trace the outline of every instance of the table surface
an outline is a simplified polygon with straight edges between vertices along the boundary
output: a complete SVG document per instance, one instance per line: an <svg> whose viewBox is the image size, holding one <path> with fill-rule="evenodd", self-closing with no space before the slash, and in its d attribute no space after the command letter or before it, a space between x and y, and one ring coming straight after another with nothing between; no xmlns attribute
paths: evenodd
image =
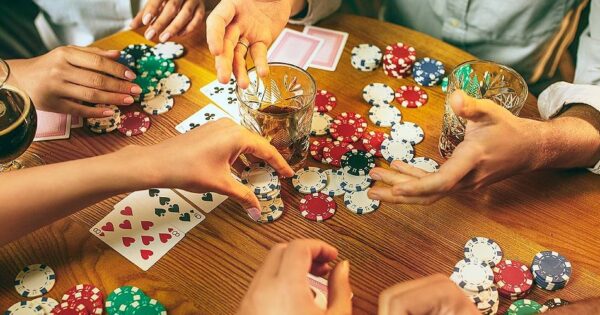
<svg viewBox="0 0 600 315"><path fill-rule="evenodd" d="M295 192L288 181L284 182L282 194L287 209L284 217L272 224L257 224L251 221L240 207L231 200L226 201L146 273L142 271L87 231L110 211L114 204L126 195L116 196L54 223L3 247L0 253L0 310L22 299L12 285L15 276L24 265L42 262L51 265L57 273L56 287L47 295L56 299L76 283L93 283L107 293L121 285L136 285L149 295L163 302L171 314L233 314L269 249L276 243L301 238L314 238L326 241L339 249L341 259L350 259L354 296L353 303L355 314L376 313L379 292L395 283L436 273L451 274L453 265L463 257L462 247L471 236L485 236L495 239L501 246L507 258L530 262L536 252L546 249L558 251L570 259L574 267L573 277L567 288L558 292L545 292L537 287L529 297L541 301L557 296L573 301L600 295L600 239L596 236L600 222L600 178L581 170L549 171L517 176L476 192L449 197L429 206L382 204L379 210L369 215L358 216L343 208L343 198L336 197L339 207L335 216L326 222L318 223L304 219L298 211L299 193ZM426 35L388 23L349 15L336 15L322 22L319 26L349 32L350 36L337 70L333 72L309 69L320 87L336 93L340 105L332 112L353 111L365 115L369 108L361 99L362 87L373 82L382 82L396 88L404 84L414 84L411 79L390 79L382 71L358 72L349 63L351 47L361 43L372 43L381 47L400 40L416 47L418 57L430 56L442 60L448 70L473 56ZM162 116L152 117L153 125L145 135L128 138L118 133L95 135L84 129L74 129L69 140L36 143L30 148L51 163L105 154L130 144L146 145L156 143L176 135L175 126L210 101L198 90L215 79L213 60L204 42L204 33L193 37L178 39L187 49L186 56L176 60L177 70L191 77L192 87L185 95L176 97L174 109ZM438 87L426 88L430 98L429 103L420 109L401 109L405 120L420 124L427 134L424 142L416 146L416 155L431 157L442 163L437 148L442 116L444 95ZM120 33L96 42L94 46L110 49L120 49L130 43L149 43L137 32ZM523 111L524 116L537 117L534 98L530 98ZM325 167L311 160L310 164ZM508 303L503 299L502 310Z"/></svg>

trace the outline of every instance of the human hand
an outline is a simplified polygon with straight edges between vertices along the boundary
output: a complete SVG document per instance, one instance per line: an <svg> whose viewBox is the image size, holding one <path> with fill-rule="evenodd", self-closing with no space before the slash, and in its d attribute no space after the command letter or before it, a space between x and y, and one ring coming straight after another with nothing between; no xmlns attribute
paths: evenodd
<svg viewBox="0 0 600 315"><path fill-rule="evenodd" d="M459 288L447 277L440 274L435 275L411 281L404 282L396 285L385 290L380 294L378 315L452 315L456 314L465 315L478 315L480 313L475 306Z"/></svg>
<svg viewBox="0 0 600 315"><path fill-rule="evenodd" d="M167 42L171 37L187 35L197 28L204 19L205 11L205 5L204 0L149 0L144 8L135 16L130 25L132 29L138 28L145 25L149 25L144 35L146 39L151 40L158 34L158 38L160 42Z"/></svg>
<svg viewBox="0 0 600 315"><path fill-rule="evenodd" d="M16 83L29 94L36 108L47 111L73 114L85 117L104 117L113 115L112 111L83 105L79 102L115 104L120 106L133 104L134 100L132 96L141 93L140 87L131 82L136 76L133 71L115 61L119 56L119 51L108 51L93 47L84 47L68 46L57 48L41 56L29 59L13 60L9 61Z"/></svg>
<svg viewBox="0 0 600 315"><path fill-rule="evenodd" d="M338 253L335 248L319 240L296 240L286 244L279 244L273 247L265 259L263 264L256 274L239 308L237 313L246 315L261 314L286 314L290 315L299 314L305 315L322 314L334 314L338 315L351 314L352 309L351 300L352 293L349 281L349 261L343 261L332 270L328 263L337 258ZM322 276L331 271L328 281L329 292L328 297L328 310L322 310L314 302L314 298L308 282L307 276L309 272L318 276Z"/></svg>
<svg viewBox="0 0 600 315"><path fill-rule="evenodd" d="M391 162L392 169L375 168L369 173L373 179L384 183L389 186L376 186L370 189L369 198L395 203L430 204L447 195L458 191L478 189L516 174L536 169L541 162L538 156L543 138L540 131L542 122L516 117L507 110L490 100L477 99L467 96L463 91L457 91L451 97L451 105L454 112L467 120L464 141L457 146L452 155L440 168L439 172L428 173L400 161Z"/></svg>
<svg viewBox="0 0 600 315"><path fill-rule="evenodd" d="M219 82L224 83L229 82L232 72L237 79L237 84L242 88L247 88L249 84L246 66L246 55L249 51L259 76L264 78L268 73L267 50L270 45L286 25L292 11L292 1L288 0L222 0L211 13L207 19L207 40L210 51L215 57L215 66Z"/></svg>

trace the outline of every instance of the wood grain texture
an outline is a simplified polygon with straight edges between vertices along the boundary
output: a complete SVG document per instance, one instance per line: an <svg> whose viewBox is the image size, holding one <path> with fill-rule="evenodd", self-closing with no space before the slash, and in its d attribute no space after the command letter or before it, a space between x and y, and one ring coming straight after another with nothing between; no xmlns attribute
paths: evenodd
<svg viewBox="0 0 600 315"><path fill-rule="evenodd" d="M121 285L136 285L165 304L171 314L233 314L260 263L274 244L300 238L321 239L338 247L341 259L350 259L355 314L376 314L378 293L395 283L436 273L450 274L453 266L462 256L462 246L471 236L486 236L497 240L505 252L505 257L529 263L536 252L545 249L556 250L567 256L574 265L573 278L566 289L555 293L535 289L530 298L541 301L557 296L574 301L600 295L598 284L600 280L600 240L596 236L600 226L600 178L582 170L541 172L518 176L473 193L461 194L446 198L430 206L383 204L379 210L369 215L357 216L344 209L342 198L335 198L340 206L334 218L323 223L317 223L304 219L297 210L300 197L286 181L282 189L287 213L274 224L260 225L250 221L242 209L229 199L208 215L206 220L193 230L172 250L147 272L141 271L92 235L87 230L107 214L122 196L117 196L81 211L6 246L0 251L0 305L3 309L20 299L12 285L15 274L26 264L44 262L55 268L58 278L56 288L48 295L57 298L75 283L92 282L107 292ZM366 115L369 107L361 99L362 88L370 82L383 82L395 88L413 81L388 78L381 70L370 73L357 72L349 65L350 49L360 43L372 43L381 47L400 40L417 48L418 57L431 56L442 60L448 70L460 63L474 58L465 52L423 34L394 25L356 16L336 15L318 25L351 33L336 73L309 69L320 87L334 92L340 103L333 113L353 111ZM174 110L153 119L149 133L139 137L126 138L117 133L99 136L82 129L75 130L70 140L35 143L31 148L48 162L56 162L108 153L129 144L152 144L176 135L175 126L210 101L198 89L214 79L213 60L204 43L204 34L197 34L184 39L176 39L185 45L188 54L176 61L178 70L192 78L192 87L185 95L176 97ZM402 109L404 120L418 123L426 131L425 141L416 146L416 156L429 156L442 163L437 147L441 124L444 95L439 87L427 88L430 102L420 109ZM138 32L121 33L99 41L94 45L103 48L120 49L130 43L146 42ZM537 117L535 100L531 97L523 111L524 116ZM509 304L504 299L501 310Z"/></svg>

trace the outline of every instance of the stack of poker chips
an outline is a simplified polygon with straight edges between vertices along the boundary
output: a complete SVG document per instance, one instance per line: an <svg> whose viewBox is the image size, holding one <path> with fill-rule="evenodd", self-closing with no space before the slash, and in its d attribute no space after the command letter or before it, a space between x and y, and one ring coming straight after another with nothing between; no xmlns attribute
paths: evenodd
<svg viewBox="0 0 600 315"><path fill-rule="evenodd" d="M373 71L378 68L381 63L382 57L383 55L381 51L377 46L370 44L361 44L354 47L351 52L351 62L352 66L356 69L364 72L368 72Z"/></svg>
<svg viewBox="0 0 600 315"><path fill-rule="evenodd" d="M95 107L98 108L103 108L112 110L114 112L112 116L107 117L95 118L86 118L86 124L90 131L101 134L111 132L117 129L121 121L121 112L119 108L114 105L100 104L96 104Z"/></svg>
<svg viewBox="0 0 600 315"><path fill-rule="evenodd" d="M508 315L534 314L542 313L548 311L548 306L540 304L538 302L528 299L519 299L521 300L514 301L509 307L505 314Z"/></svg>
<svg viewBox="0 0 600 315"><path fill-rule="evenodd" d="M541 251L535 255L531 265L531 269L534 276L534 280L537 286L543 289L553 291L564 288L568 283L572 273L572 269L571 264L566 257L556 252L550 251Z"/></svg>
<svg viewBox="0 0 600 315"><path fill-rule="evenodd" d="M439 84L443 79L445 75L445 71L443 63L437 60L427 57L415 61L413 69L413 79L419 84L423 86L433 86Z"/></svg>
<svg viewBox="0 0 600 315"><path fill-rule="evenodd" d="M475 259L465 258L457 263L454 268L450 279L458 285L462 289L465 294L477 308L481 314L496 314L499 306L499 298L498 291L493 282L494 279L492 270L488 264L482 261Z"/></svg>
<svg viewBox="0 0 600 315"><path fill-rule="evenodd" d="M284 211L284 204L281 195L281 185L276 171L264 162L260 162L251 165L245 168L240 177L241 182L252 190L258 199L261 206L261 215L256 222L263 223L268 223L273 222L281 217Z"/></svg>
<svg viewBox="0 0 600 315"><path fill-rule="evenodd" d="M166 308L158 301L148 296L141 290L137 287L133 286L122 286L112 291L108 296L105 304L106 310L108 314L151 314L166 315L167 313ZM102 310L101 312L95 313L89 312L89 314L102 314Z"/></svg>
<svg viewBox="0 0 600 315"><path fill-rule="evenodd" d="M533 286L533 276L526 265L516 260L503 260L496 264L493 269L494 273L494 280L501 296L515 300L521 299L530 293Z"/></svg>
<svg viewBox="0 0 600 315"><path fill-rule="evenodd" d="M403 43L399 42L394 44L387 46L383 57L383 69L385 74L394 78L403 78L410 74L410 72L416 59L416 50L412 47Z"/></svg>

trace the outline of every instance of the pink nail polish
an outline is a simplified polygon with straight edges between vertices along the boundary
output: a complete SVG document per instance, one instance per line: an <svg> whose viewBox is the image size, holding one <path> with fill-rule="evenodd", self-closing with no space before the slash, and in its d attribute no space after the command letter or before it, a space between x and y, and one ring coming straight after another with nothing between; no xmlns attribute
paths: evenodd
<svg viewBox="0 0 600 315"><path fill-rule="evenodd" d="M254 220L254 221L258 221L260 218L261 214L261 210L257 208L253 207L246 209L246 210L250 218Z"/></svg>
<svg viewBox="0 0 600 315"><path fill-rule="evenodd" d="M129 70L126 70L125 73L125 77L130 80L132 80L136 78L136 74L133 72Z"/></svg>
<svg viewBox="0 0 600 315"><path fill-rule="evenodd" d="M129 96L128 96L124 98L123 101L124 104L132 104L134 101L133 97Z"/></svg>
<svg viewBox="0 0 600 315"><path fill-rule="evenodd" d="M145 38L148 40L151 40L154 36L155 35L155 31L151 28L147 29L147 30L145 34Z"/></svg>
<svg viewBox="0 0 600 315"><path fill-rule="evenodd" d="M135 94L139 94L143 91L142 90L140 87L136 85L137 86L132 86L130 90L131 93Z"/></svg>
<svg viewBox="0 0 600 315"><path fill-rule="evenodd" d="M159 40L159 41L163 42L167 41L170 37L170 33L164 33L160 35Z"/></svg>
<svg viewBox="0 0 600 315"><path fill-rule="evenodd" d="M143 17L142 19L142 23L145 25L148 25L150 23L152 16L150 13L146 13Z"/></svg>
<svg viewBox="0 0 600 315"><path fill-rule="evenodd" d="M107 110L103 112L102 115L106 117L110 117L110 116L114 115L114 111L112 110Z"/></svg>

